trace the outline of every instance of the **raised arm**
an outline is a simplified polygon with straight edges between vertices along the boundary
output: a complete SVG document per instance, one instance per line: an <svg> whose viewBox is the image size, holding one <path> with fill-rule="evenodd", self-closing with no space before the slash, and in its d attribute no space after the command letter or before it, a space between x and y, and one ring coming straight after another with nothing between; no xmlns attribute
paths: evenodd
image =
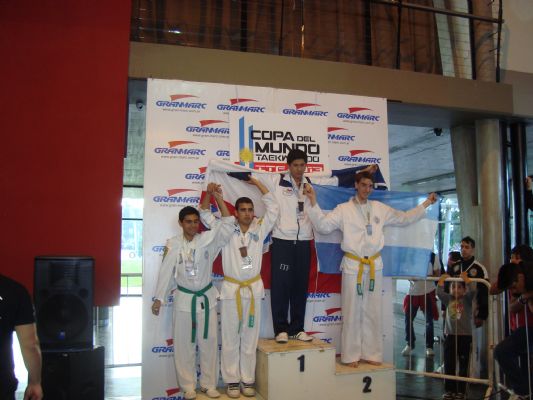
<svg viewBox="0 0 533 400"><path fill-rule="evenodd" d="M437 195L434 193L430 193L424 202L408 211L401 211L387 206L387 211L385 217L385 225L396 225L398 226L411 224L411 223L415 222L423 217L426 208L433 204L437 201Z"/></svg>
<svg viewBox="0 0 533 400"><path fill-rule="evenodd" d="M223 198L222 189L220 185L219 186L218 184L216 189L213 193L213 195L220 211L222 217L230 217L231 215L225 203Z"/></svg>
<svg viewBox="0 0 533 400"><path fill-rule="evenodd" d="M245 182L249 184L257 187L263 196L269 192L269 190L265 184L258 179L250 175L248 180Z"/></svg>
<svg viewBox="0 0 533 400"><path fill-rule="evenodd" d="M279 206L275 198L266 186L259 180L251 176L247 182L248 183L257 187L262 194L262 200L265 204L266 208L266 211L260 222L261 224L260 235L263 240L268 234L271 231L279 216Z"/></svg>
<svg viewBox="0 0 533 400"><path fill-rule="evenodd" d="M42 364L40 347L36 331L36 327L34 323L14 326L20 346L24 363L28 372L28 383L24 395L24 400L41 400L43 396L43 393L41 385L41 368Z"/></svg>
<svg viewBox="0 0 533 400"><path fill-rule="evenodd" d="M316 193L311 184L305 183L304 193L308 198L312 207L307 212L307 214L310 219L315 230L322 234L327 234L337 229L342 229L342 218L338 206L332 211L325 215L318 204L316 198Z"/></svg>
<svg viewBox="0 0 533 400"><path fill-rule="evenodd" d="M207 228L211 229L214 223L216 223L216 217L211 213L210 206L210 201L214 191L216 191L219 185L213 183L209 183L206 190L206 194L202 200L199 208L201 221Z"/></svg>

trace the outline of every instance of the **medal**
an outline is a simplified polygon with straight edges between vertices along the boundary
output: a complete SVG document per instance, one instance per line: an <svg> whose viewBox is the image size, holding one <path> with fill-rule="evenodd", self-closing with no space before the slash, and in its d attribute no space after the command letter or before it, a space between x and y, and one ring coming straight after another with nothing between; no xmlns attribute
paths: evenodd
<svg viewBox="0 0 533 400"><path fill-rule="evenodd" d="M252 259L250 256L246 256L242 258L242 260L241 269L245 270L253 268L252 267Z"/></svg>
<svg viewBox="0 0 533 400"><path fill-rule="evenodd" d="M253 235L250 231L248 234L249 235L249 239L247 244L245 243L246 235L247 234L242 234L240 235L241 247L239 247L239 251L241 256L241 269L244 270L251 269L252 267L252 258L248 255L248 251L247 250Z"/></svg>
<svg viewBox="0 0 533 400"><path fill-rule="evenodd" d="M372 226L371 224L367 224L366 227L366 231L367 235L371 236L372 234Z"/></svg>
<svg viewBox="0 0 533 400"><path fill-rule="evenodd" d="M194 261L195 255L195 249L189 247L190 242L187 242L185 239L183 246L180 256L180 258L184 265L187 278L191 279L195 279L198 274L198 270L197 266Z"/></svg>

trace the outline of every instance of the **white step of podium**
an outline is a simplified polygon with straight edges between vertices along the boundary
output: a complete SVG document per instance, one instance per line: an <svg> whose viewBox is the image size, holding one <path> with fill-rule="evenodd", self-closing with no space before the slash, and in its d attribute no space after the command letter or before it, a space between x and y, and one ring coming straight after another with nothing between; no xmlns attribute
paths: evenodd
<svg viewBox="0 0 533 400"><path fill-rule="evenodd" d="M256 372L256 390L266 400L296 400L329 399L329 391L334 379L335 367L335 347L316 339L311 342L306 342L291 340L286 344L278 344L273 340L259 339Z"/></svg>
<svg viewBox="0 0 533 400"><path fill-rule="evenodd" d="M302 400L345 399L384 400L395 400L396 394L395 374L393 366L389 364L377 366L361 363L358 368L352 368L336 362L335 347L316 339L311 342L304 342L291 340L286 344L279 344L271 339L259 339L256 372L256 388L259 395L266 400Z"/></svg>
<svg viewBox="0 0 533 400"><path fill-rule="evenodd" d="M341 364L339 359L337 359L335 377L335 396L340 399L349 398L367 400L376 400L380 399L387 400L392 400L396 399L396 376L393 364L383 364L379 366L375 366L361 362L358 367L354 368Z"/></svg>

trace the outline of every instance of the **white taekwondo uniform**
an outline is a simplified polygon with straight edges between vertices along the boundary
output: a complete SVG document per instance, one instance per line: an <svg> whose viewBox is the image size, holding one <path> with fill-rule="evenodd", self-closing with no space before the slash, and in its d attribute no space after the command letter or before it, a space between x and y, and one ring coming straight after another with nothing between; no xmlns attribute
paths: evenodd
<svg viewBox="0 0 533 400"><path fill-rule="evenodd" d="M234 227L234 216L222 218L214 223L211 230L196 234L191 242L185 239L182 232L167 241L167 252L163 259L158 278L155 297L163 303L171 290L175 289L174 294L173 321L174 357L178 383L183 392L196 390L197 375L196 370L196 347L198 343L201 369L200 384L202 388L215 389L218 379L217 318L216 307L218 292L212 284L212 265L221 248L225 245L233 233Z"/></svg>
<svg viewBox="0 0 533 400"><path fill-rule="evenodd" d="M341 263L342 277L341 299L342 305L343 325L341 339L341 362L348 363L364 360L383 362L382 337L382 275L383 263L379 253L384 245L383 228L387 225L407 225L420 219L425 215L425 209L422 204L406 212L396 210L380 202L367 200L367 204L358 204L353 197L350 201L340 204L332 211L325 216L318 204L308 210L308 215L318 233L326 234L338 229L343 232L341 248L345 253ZM371 283L371 267L373 263L375 276Z"/></svg>
<svg viewBox="0 0 533 400"><path fill-rule="evenodd" d="M234 232L230 240L222 249L222 261L225 278L222 284L220 296L221 304L221 329L222 337L221 370L224 383L240 383L253 384L255 380L256 352L259 335L261 315L261 300L264 296L264 286L260 275L263 251L263 244L277 219L279 211L278 205L273 195L269 192L261 197L266 206L266 213L261 219L254 218L246 233L242 233L237 221L234 226ZM201 210L201 218L204 225L211 226L216 218L209 210ZM247 248L246 252L249 259L243 258L239 249L243 246Z"/></svg>

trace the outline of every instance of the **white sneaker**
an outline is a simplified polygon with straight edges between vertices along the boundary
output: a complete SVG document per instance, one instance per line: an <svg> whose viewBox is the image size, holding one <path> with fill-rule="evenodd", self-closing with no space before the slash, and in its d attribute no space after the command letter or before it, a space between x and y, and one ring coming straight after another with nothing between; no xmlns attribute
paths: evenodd
<svg viewBox="0 0 533 400"><path fill-rule="evenodd" d="M251 397L255 396L256 392L255 388L253 383L248 384L244 383L242 383L242 394L247 397Z"/></svg>
<svg viewBox="0 0 533 400"><path fill-rule="evenodd" d="M186 391L184 394L184 398L187 400L191 400L196 399L196 392L194 391Z"/></svg>
<svg viewBox="0 0 533 400"><path fill-rule="evenodd" d="M227 396L231 398L239 398L240 396L240 387L239 383L229 383L227 387L226 392Z"/></svg>
<svg viewBox="0 0 533 400"><path fill-rule="evenodd" d="M313 340L314 338L314 337L307 334L306 332L302 331L297 334L291 337L297 340L305 342L309 342Z"/></svg>
<svg viewBox="0 0 533 400"><path fill-rule="evenodd" d="M275 341L278 343L287 343L288 341L288 336L287 332L281 332L276 336Z"/></svg>
<svg viewBox="0 0 533 400"><path fill-rule="evenodd" d="M413 349L408 345L406 345L402 351L402 353L401 351L402 356L410 356L412 353Z"/></svg>
<svg viewBox="0 0 533 400"><path fill-rule="evenodd" d="M433 349L431 348L426 348L426 357L433 357L435 354Z"/></svg>
<svg viewBox="0 0 533 400"><path fill-rule="evenodd" d="M201 392L205 393L209 398L218 398L220 397L220 393L216 389L212 388L200 388Z"/></svg>

